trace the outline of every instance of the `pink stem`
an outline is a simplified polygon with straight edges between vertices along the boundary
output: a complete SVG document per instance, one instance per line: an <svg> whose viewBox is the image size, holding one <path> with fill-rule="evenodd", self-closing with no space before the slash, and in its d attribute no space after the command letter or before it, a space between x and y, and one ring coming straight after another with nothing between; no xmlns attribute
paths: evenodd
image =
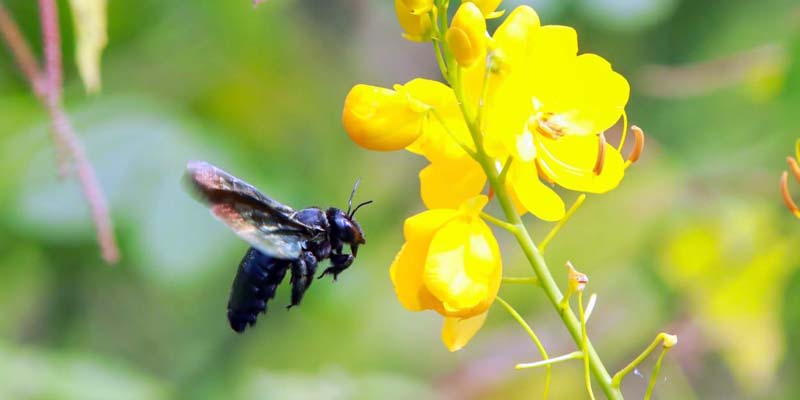
<svg viewBox="0 0 800 400"><path fill-rule="evenodd" d="M100 246L103 259L109 263L115 263L119 260L120 254L117 246L107 203L94 169L87 157L83 146L75 132L63 108L59 106L53 107L47 106L52 120L52 129L59 135L75 162L77 175L83 190L84 196L89 206L96 230L96 235Z"/></svg>
<svg viewBox="0 0 800 400"><path fill-rule="evenodd" d="M37 61L34 56L28 44L22 35L17 25L3 4L0 2L0 33L3 37L11 52L15 55L15 59L20 71L24 74L37 96L43 96L45 91L43 84L43 76Z"/></svg>
<svg viewBox="0 0 800 400"><path fill-rule="evenodd" d="M62 74L61 51L61 44L58 17L58 9L55 0L39 0L40 16L42 32L45 69L48 85L48 99L51 103L60 102L62 97Z"/></svg>

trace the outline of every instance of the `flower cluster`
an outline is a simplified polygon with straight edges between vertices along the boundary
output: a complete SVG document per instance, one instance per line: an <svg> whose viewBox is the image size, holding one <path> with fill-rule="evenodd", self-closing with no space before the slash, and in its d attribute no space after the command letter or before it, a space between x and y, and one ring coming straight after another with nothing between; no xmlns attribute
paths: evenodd
<svg viewBox="0 0 800 400"><path fill-rule="evenodd" d="M492 36L487 32L486 19L501 16L500 1L462 1L451 21L447 20L447 0L395 0L395 10L405 38L413 41L432 42L447 84L420 78L388 88L360 84L353 87L345 100L342 123L351 139L364 148L380 151L406 150L424 157L430 162L420 173L421 199L429 210L407 219L404 231L406 242L391 267L391 277L401 303L410 310L434 310L445 317L443 337L448 349L457 350L477 331L499 289L502 269L497 243L480 214L498 184L508 193L518 213L530 213L544 221L557 221L565 217L565 204L556 188L579 192L604 193L618 186L627 165L638 157L638 149L625 161L619 149L607 143L602 133L624 118L624 109L629 97L629 83L602 57L592 54L578 54L577 34L570 26L542 25L534 9L523 5L511 11ZM635 130L638 148L642 142L641 131ZM482 195L489 181L488 197Z"/></svg>

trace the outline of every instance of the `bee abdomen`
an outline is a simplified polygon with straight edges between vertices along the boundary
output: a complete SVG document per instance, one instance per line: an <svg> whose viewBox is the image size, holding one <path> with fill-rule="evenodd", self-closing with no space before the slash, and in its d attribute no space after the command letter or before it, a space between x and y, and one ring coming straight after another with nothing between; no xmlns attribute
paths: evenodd
<svg viewBox="0 0 800 400"><path fill-rule="evenodd" d="M249 326L254 325L258 314L266 312L267 302L274 297L277 287L283 280L287 270L290 266L290 261L270 257L251 247L241 261L234 279L228 305L228 317L232 330L241 333Z"/></svg>

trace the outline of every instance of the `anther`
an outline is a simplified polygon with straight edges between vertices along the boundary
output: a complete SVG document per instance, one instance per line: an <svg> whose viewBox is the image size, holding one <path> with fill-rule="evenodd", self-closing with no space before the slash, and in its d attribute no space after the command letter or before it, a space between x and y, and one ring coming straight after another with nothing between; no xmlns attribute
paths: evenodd
<svg viewBox="0 0 800 400"><path fill-rule="evenodd" d="M641 128L633 124L630 128L633 132L635 137L635 142L634 147L629 155L627 159L630 163L635 163L640 157L643 150L644 144L644 134Z"/></svg>
<svg viewBox="0 0 800 400"><path fill-rule="evenodd" d="M553 113L546 113L536 118L536 130L543 135L551 139L557 139L561 137L565 134L563 127L550 119L553 117Z"/></svg>
<svg viewBox="0 0 800 400"><path fill-rule="evenodd" d="M794 202L789 192L788 183L788 172L784 171L781 177L781 189L783 200L788 209L797 217L800 218L800 209Z"/></svg>
<svg viewBox="0 0 800 400"><path fill-rule="evenodd" d="M787 157L787 162L796 180L800 183L800 167L795 159L791 157Z"/></svg>
<svg viewBox="0 0 800 400"><path fill-rule="evenodd" d="M606 141L604 133L599 133L599 144L596 162L593 168L594 175L600 175L602 172L604 164L606 147Z"/></svg>

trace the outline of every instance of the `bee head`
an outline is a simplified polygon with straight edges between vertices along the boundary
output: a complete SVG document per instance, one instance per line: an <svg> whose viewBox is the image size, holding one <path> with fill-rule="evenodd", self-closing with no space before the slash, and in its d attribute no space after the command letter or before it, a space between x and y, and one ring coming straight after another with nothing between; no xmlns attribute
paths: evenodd
<svg viewBox="0 0 800 400"><path fill-rule="evenodd" d="M360 180L357 180L354 186L349 199L347 213L337 208L331 208L327 210L327 214L331 229L331 236L346 244L350 244L352 255L356 256L359 245L365 244L365 240L363 232L360 226L354 218L355 213L363 206L372 203L372 200L358 204L354 209L352 206L352 201Z"/></svg>

